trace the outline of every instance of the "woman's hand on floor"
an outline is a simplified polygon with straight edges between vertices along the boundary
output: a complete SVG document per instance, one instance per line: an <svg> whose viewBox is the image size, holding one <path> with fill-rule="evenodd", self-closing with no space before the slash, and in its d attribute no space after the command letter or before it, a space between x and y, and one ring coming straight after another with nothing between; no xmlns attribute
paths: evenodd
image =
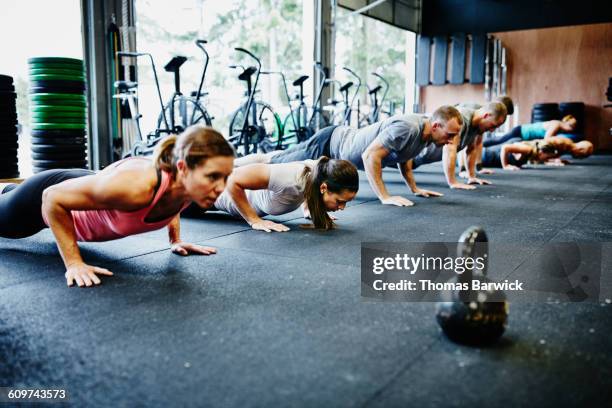
<svg viewBox="0 0 612 408"><path fill-rule="evenodd" d="M207 247L189 243L183 242L176 242L171 245L171 252L184 256L191 254L209 255L218 253L216 249L212 247Z"/></svg>
<svg viewBox="0 0 612 408"><path fill-rule="evenodd" d="M285 232L290 230L290 228L282 224L277 223L267 220L262 220L252 224L251 227L255 230L259 230L267 232L273 232L271 231L280 232Z"/></svg>
<svg viewBox="0 0 612 408"><path fill-rule="evenodd" d="M441 193L434 191L417 188L413 193L413 194L417 196L428 197L442 197L444 193Z"/></svg>
<svg viewBox="0 0 612 408"><path fill-rule="evenodd" d="M96 274L111 276L114 274L107 269L93 266L80 262L68 266L65 275L67 283L67 286L71 286L76 282L79 287L97 285L101 284L101 281Z"/></svg>

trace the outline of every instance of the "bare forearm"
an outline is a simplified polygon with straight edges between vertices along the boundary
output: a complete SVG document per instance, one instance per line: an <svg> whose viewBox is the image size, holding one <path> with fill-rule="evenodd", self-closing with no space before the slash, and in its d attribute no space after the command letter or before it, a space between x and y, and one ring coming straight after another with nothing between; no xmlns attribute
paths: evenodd
<svg viewBox="0 0 612 408"><path fill-rule="evenodd" d="M412 169L412 160L407 161L409 162L403 163L398 163L398 167L407 185L413 193L416 193L418 189L414 176Z"/></svg>
<svg viewBox="0 0 612 408"><path fill-rule="evenodd" d="M234 183L229 183L227 187L228 192L239 212L245 221L250 225L251 225L261 220L254 208L250 204L246 195L245 190L238 185Z"/></svg>
<svg viewBox="0 0 612 408"><path fill-rule="evenodd" d="M472 148L471 151L468 152L467 157L467 169L469 177L472 178L476 177L476 166L478 159L480 155L480 149L482 148L482 144L478 145L478 144Z"/></svg>
<svg viewBox="0 0 612 408"><path fill-rule="evenodd" d="M168 233L170 245L181 241L180 236L180 215L177 215L171 222L168 226Z"/></svg>
<svg viewBox="0 0 612 408"><path fill-rule="evenodd" d="M56 240L57 246L66 268L74 264L83 263L79 248L78 248L76 235L73 218L70 212L54 202L45 202L44 200L42 210L45 214L51 230Z"/></svg>
<svg viewBox="0 0 612 408"><path fill-rule="evenodd" d="M381 161L373 158L366 157L364 160L364 165L366 173L369 183L377 197L382 200L388 198L389 196L388 192L384 183L382 179L382 165Z"/></svg>
<svg viewBox="0 0 612 408"><path fill-rule="evenodd" d="M452 185L456 183L455 170L456 166L457 150L456 146L452 145L445 145L443 148L443 167L446 179L448 184Z"/></svg>
<svg viewBox="0 0 612 408"><path fill-rule="evenodd" d="M507 151L506 146L503 146L501 150L500 157L502 168L504 168L508 166L508 162L507 158L508 154L508 149Z"/></svg>

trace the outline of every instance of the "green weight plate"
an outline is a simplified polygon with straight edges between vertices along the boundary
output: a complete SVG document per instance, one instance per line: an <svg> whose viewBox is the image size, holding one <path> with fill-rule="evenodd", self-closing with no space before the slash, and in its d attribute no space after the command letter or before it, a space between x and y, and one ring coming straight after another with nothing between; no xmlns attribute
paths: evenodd
<svg viewBox="0 0 612 408"><path fill-rule="evenodd" d="M56 123L75 124L86 124L87 122L86 118L75 118L55 117L57 118L49 117L43 118L31 118L32 124Z"/></svg>
<svg viewBox="0 0 612 408"><path fill-rule="evenodd" d="M46 69L40 68L30 69L29 72L30 75L39 75L43 74L58 75L71 75L84 76L84 71L77 69L62 69L50 68Z"/></svg>
<svg viewBox="0 0 612 408"><path fill-rule="evenodd" d="M66 81L85 81L84 75L80 75L50 74L39 74L37 75L30 75L30 81L55 81L59 80Z"/></svg>
<svg viewBox="0 0 612 408"><path fill-rule="evenodd" d="M35 112L31 113L30 117L38 119L51 118L86 118L86 112L80 112L62 111L60 112Z"/></svg>
<svg viewBox="0 0 612 408"><path fill-rule="evenodd" d="M29 99L37 101L40 100L56 99L60 99L65 100L65 99L76 100L81 100L85 101L86 99L84 95L69 94L63 93L40 93L36 94L31 94Z"/></svg>
<svg viewBox="0 0 612 408"><path fill-rule="evenodd" d="M30 106L30 113L41 112L58 112L62 111L81 112L85 112L84 108L79 106L59 105L39 105L35 106Z"/></svg>
<svg viewBox="0 0 612 408"><path fill-rule="evenodd" d="M68 64L73 64L77 65L78 64L82 65L84 60L79 59L63 57L34 57L28 59L28 64L44 64L48 63L51 64L55 63Z"/></svg>
<svg viewBox="0 0 612 408"><path fill-rule="evenodd" d="M81 130L86 129L86 124L63 123L34 123L31 128L37 130L60 129L79 129Z"/></svg>
<svg viewBox="0 0 612 408"><path fill-rule="evenodd" d="M72 106L81 107L85 111L87 105L85 101L60 100L59 100L47 100L43 101L30 101L30 107L49 106Z"/></svg>

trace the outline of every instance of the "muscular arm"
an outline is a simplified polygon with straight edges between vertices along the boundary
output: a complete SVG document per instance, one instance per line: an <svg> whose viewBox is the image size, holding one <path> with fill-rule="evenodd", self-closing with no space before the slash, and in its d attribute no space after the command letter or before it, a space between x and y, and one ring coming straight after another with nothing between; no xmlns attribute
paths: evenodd
<svg viewBox="0 0 612 408"><path fill-rule="evenodd" d="M473 189L476 188L467 184L457 182L455 174L456 169L457 155L457 149L460 143L460 135L456 135L452 142L452 143L444 145L443 150L443 155L442 159L443 163L443 168L446 180L450 188Z"/></svg>
<svg viewBox="0 0 612 408"><path fill-rule="evenodd" d="M385 157L389 155L389 151L377 140L374 140L362 154L362 158L366 174L371 187L378 198L382 201L390 197L390 196L382 179L382 162Z"/></svg>
<svg viewBox="0 0 612 408"><path fill-rule="evenodd" d="M362 155L365 171L370 185L376 195L383 204L391 204L403 206L409 206L414 204L403 197L390 196L382 179L382 162L384 158L388 156L390 152L382 144L377 138L366 149Z"/></svg>
<svg viewBox="0 0 612 408"><path fill-rule="evenodd" d="M483 142L483 135L478 135L473 142L467 148L467 164L468 180L468 184L491 184L491 182L487 180L476 177L476 165L479 160L482 156Z"/></svg>
<svg viewBox="0 0 612 408"><path fill-rule="evenodd" d="M529 154L532 148L522 143L512 143L514 144L503 145L501 149L500 156L501 163L503 168L509 170L515 170L520 169L516 166L508 164L508 158L510 154L519 154L523 155L525 154Z"/></svg>
<svg viewBox="0 0 612 408"><path fill-rule="evenodd" d="M562 128L562 122L555 120L556 121L551 121L547 123L545 136L544 135L544 139L547 139L555 136Z"/></svg>
<svg viewBox="0 0 612 408"><path fill-rule="evenodd" d="M71 211L82 210L95 210L112 209L124 211L134 211L144 207L151 201L157 180L155 171L152 167L145 178L142 170L116 170L112 172L104 173L67 180L59 184L49 187L43 192L42 203L42 211L57 242L58 248L67 268L71 265L83 263L77 244L77 240Z"/></svg>
<svg viewBox="0 0 612 408"><path fill-rule="evenodd" d="M252 207L247 198L245 190L256 190L267 189L270 181L270 169L268 164L251 164L239 168L235 168L228 180L226 188L229 194L241 215L250 226L256 223L263 221L257 214L256 210Z"/></svg>
<svg viewBox="0 0 612 408"><path fill-rule="evenodd" d="M410 189L415 195L419 195L424 197L437 196L442 196L443 194L433 191L424 190L417 187L416 183L412 169L413 163L412 159L406 162L400 163L397 165L407 185Z"/></svg>

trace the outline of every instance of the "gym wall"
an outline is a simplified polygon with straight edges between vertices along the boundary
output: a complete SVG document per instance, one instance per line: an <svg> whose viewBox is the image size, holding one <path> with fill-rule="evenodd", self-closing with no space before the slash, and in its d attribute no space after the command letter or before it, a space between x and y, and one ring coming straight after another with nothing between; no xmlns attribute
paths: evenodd
<svg viewBox="0 0 612 408"><path fill-rule="evenodd" d="M519 117L513 119L518 123L529 123L532 104L541 102L583 101L586 106L585 132L587 139L592 141L598 149L612 150L612 138L607 131L612 125L612 108L602 108L607 102L605 94L608 82L608 78L612 76L612 24L593 24L589 25L493 33L502 43L507 50L508 76L508 92L519 108ZM465 84L461 85L447 85L441 86L429 86L421 88L420 98L422 108L428 112L443 104L465 101L484 102L484 85Z"/></svg>

